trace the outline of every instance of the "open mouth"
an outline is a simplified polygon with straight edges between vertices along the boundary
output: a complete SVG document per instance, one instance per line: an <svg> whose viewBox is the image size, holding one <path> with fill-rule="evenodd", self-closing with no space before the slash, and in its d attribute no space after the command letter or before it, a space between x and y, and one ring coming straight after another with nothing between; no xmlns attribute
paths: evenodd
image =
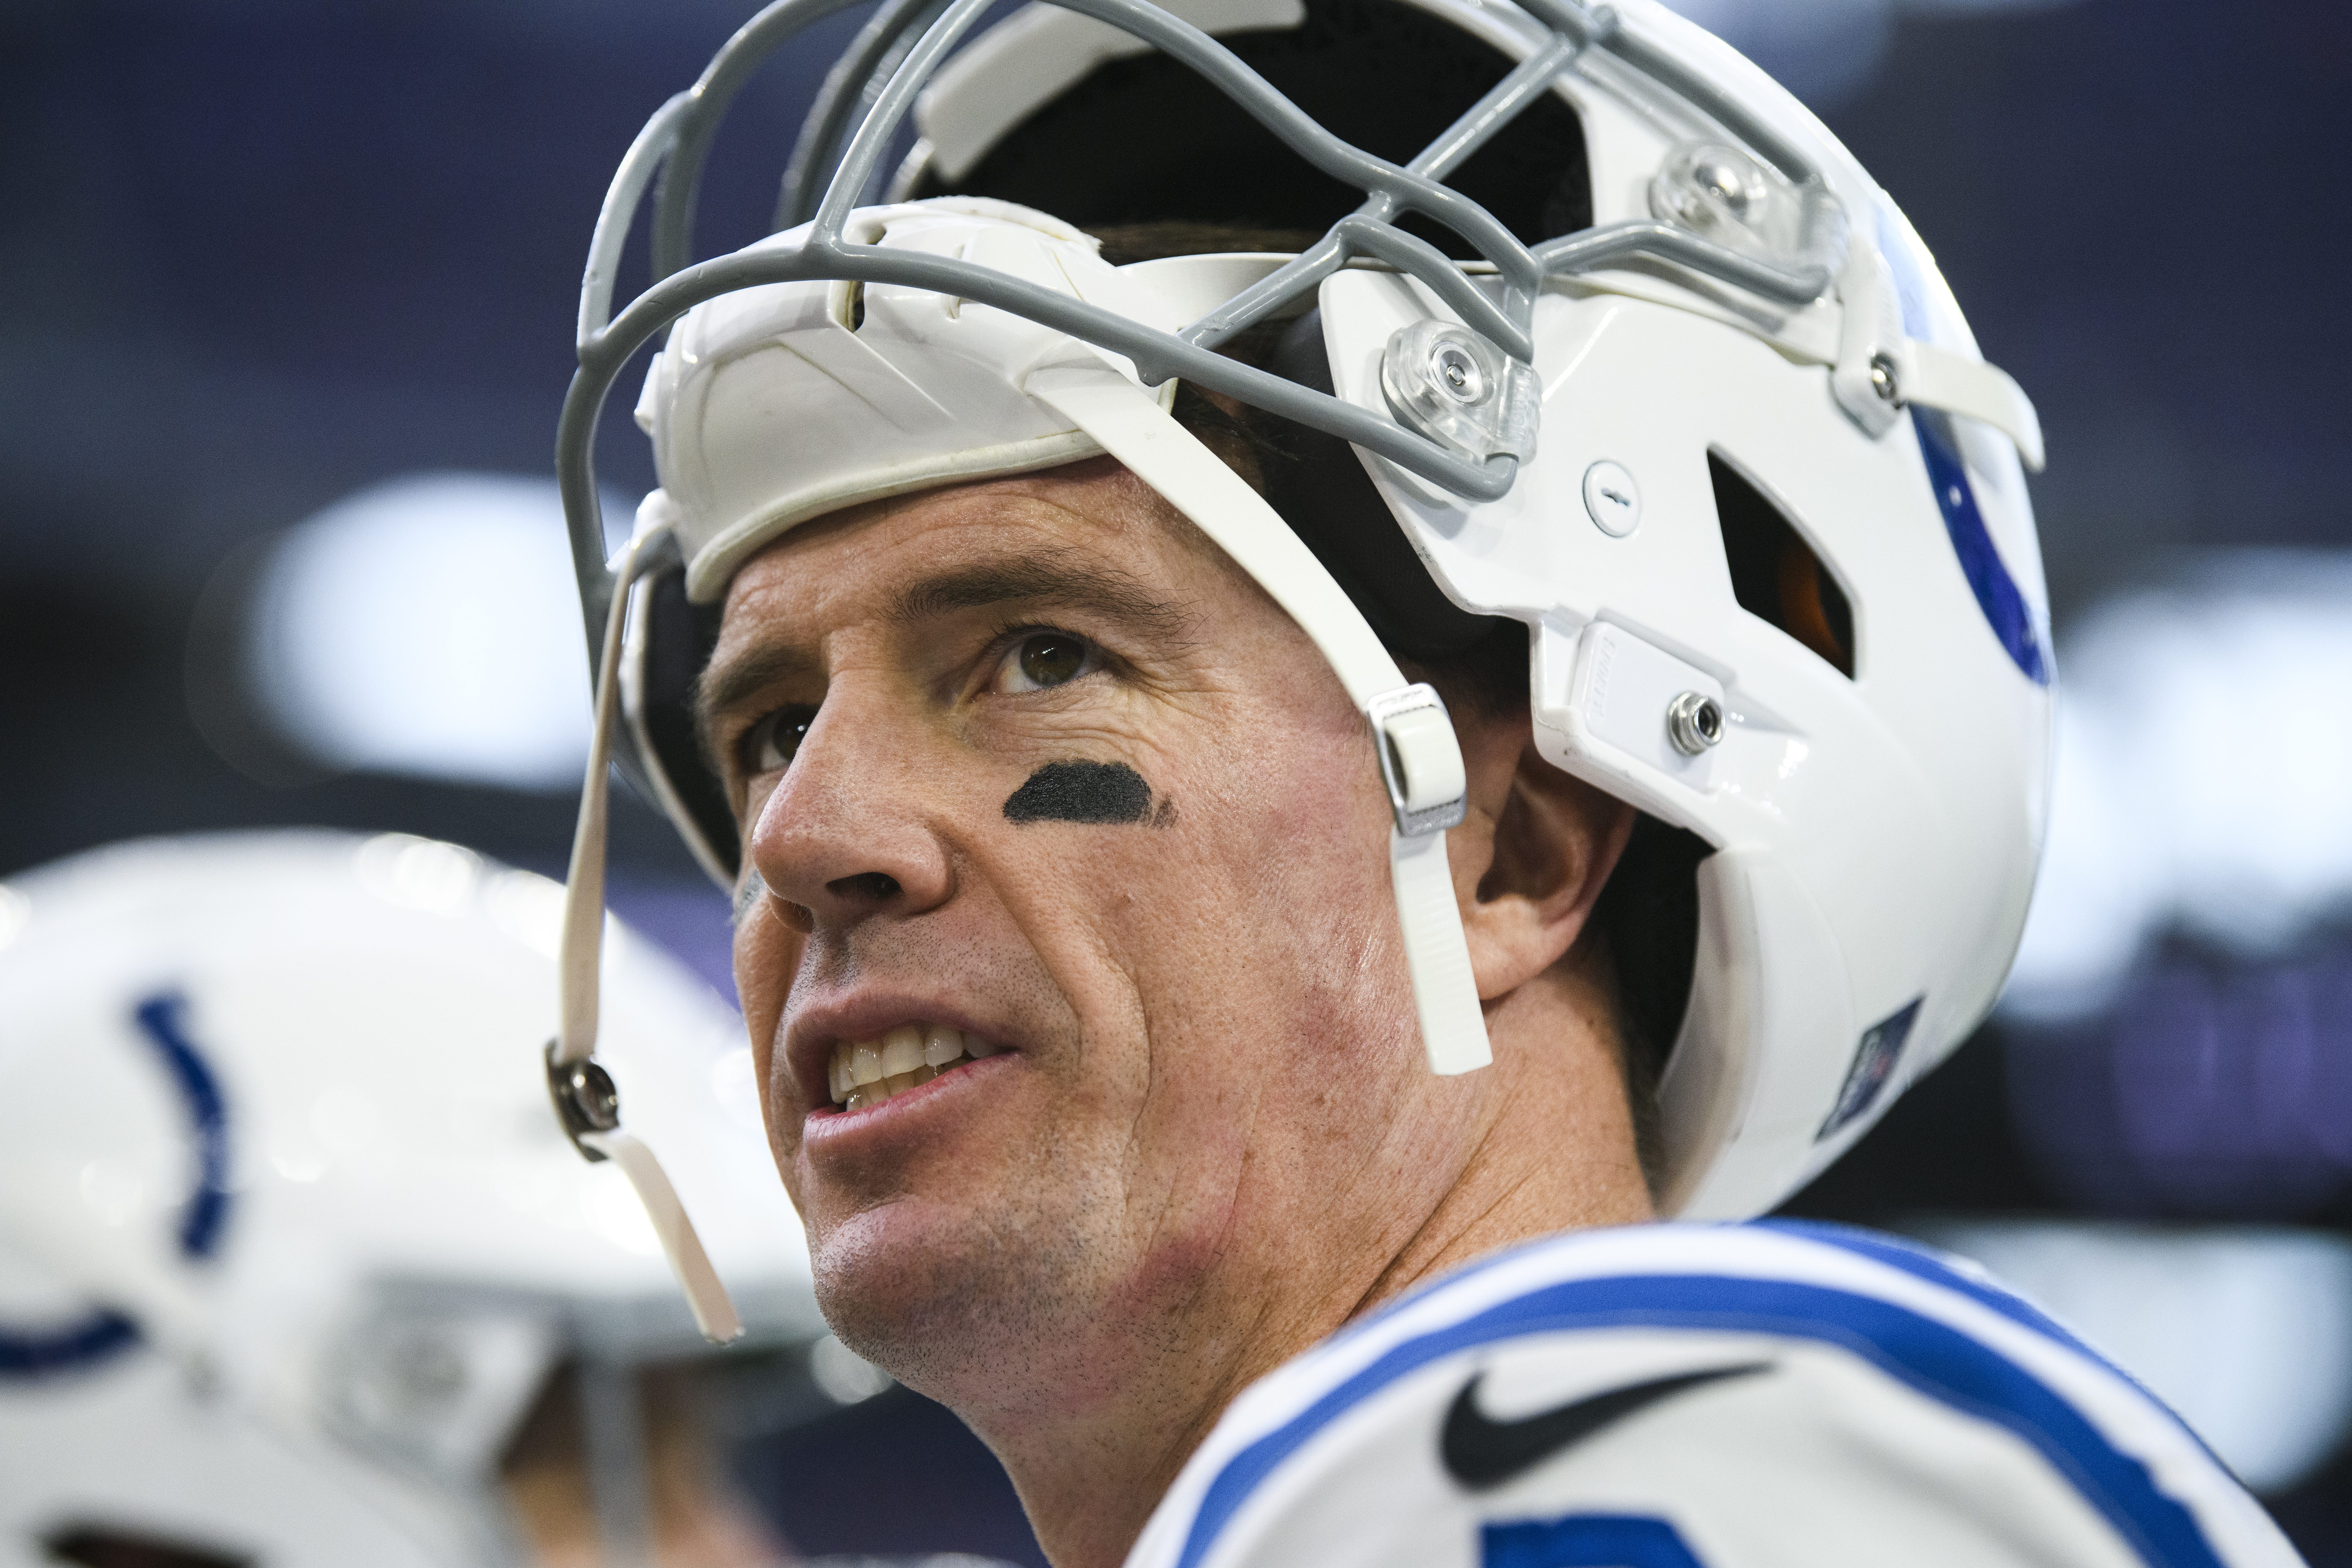
<svg viewBox="0 0 2352 1568"><path fill-rule="evenodd" d="M897 1026L876 1039L836 1044L827 1071L833 1102L848 1111L859 1110L928 1082L964 1062L997 1054L999 1047L943 1024L916 1022Z"/></svg>

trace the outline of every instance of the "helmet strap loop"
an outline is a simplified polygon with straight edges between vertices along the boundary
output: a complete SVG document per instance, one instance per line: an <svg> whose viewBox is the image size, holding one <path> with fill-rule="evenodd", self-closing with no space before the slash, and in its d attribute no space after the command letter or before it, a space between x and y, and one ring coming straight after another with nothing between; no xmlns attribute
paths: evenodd
<svg viewBox="0 0 2352 1568"><path fill-rule="evenodd" d="M667 1174L650 1148L621 1128L618 1095L593 1060L598 1028L612 733L618 716L618 670L632 584L670 531L666 521L640 530L623 549L614 571L612 597L596 676L593 724L565 897L559 959L560 1031L546 1051L551 1093L565 1131L586 1159L613 1161L625 1174L644 1207L703 1335L714 1342L728 1342L743 1333L742 1323Z"/></svg>
<svg viewBox="0 0 2352 1568"><path fill-rule="evenodd" d="M1367 717L1396 820L1390 835L1390 857L1401 931L1423 1039L1432 1071L1452 1076L1486 1066L1492 1058L1447 861L1444 829L1461 821L1467 798L1458 742L1441 700L1426 686L1411 686L1355 603L1261 495L1097 351L1073 342L1071 353L1042 363L1024 381L1029 395L1068 418L1208 535L1286 611L1328 660L1352 701Z"/></svg>

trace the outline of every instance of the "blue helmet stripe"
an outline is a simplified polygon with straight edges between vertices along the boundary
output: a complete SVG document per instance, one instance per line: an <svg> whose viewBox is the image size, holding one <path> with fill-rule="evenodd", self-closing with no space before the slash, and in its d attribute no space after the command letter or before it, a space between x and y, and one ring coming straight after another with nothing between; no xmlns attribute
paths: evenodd
<svg viewBox="0 0 2352 1568"><path fill-rule="evenodd" d="M121 1313L101 1308L58 1328L28 1331L0 1328L0 1378L28 1379L44 1377L97 1363L137 1343L141 1337L137 1324Z"/></svg>
<svg viewBox="0 0 2352 1568"><path fill-rule="evenodd" d="M131 1016L142 1035L157 1049L186 1109L196 1147L195 1184L178 1223L176 1237L182 1256L192 1260L210 1259L219 1247L230 1207L228 1118L220 1083L204 1055L187 1037L180 1018L187 1001L178 992L162 992L135 1005ZM141 1342L142 1334L136 1321L110 1308L96 1308L58 1327L24 1329L0 1324L0 1379L40 1378L95 1366Z"/></svg>
<svg viewBox="0 0 2352 1568"><path fill-rule="evenodd" d="M1995 637L2021 672L2037 684L2047 686L2051 676L2032 614L2021 593L1994 545L1948 424L1942 416L1915 407L1913 422L1936 500L1966 579Z"/></svg>
<svg viewBox="0 0 2352 1568"><path fill-rule="evenodd" d="M139 1004L133 1014L138 1026L161 1054L186 1104L197 1144L197 1179L178 1228L181 1249L190 1259L208 1258L217 1248L229 1207L227 1116L218 1082L205 1060L188 1039L180 1020L186 998L176 993L162 993Z"/></svg>

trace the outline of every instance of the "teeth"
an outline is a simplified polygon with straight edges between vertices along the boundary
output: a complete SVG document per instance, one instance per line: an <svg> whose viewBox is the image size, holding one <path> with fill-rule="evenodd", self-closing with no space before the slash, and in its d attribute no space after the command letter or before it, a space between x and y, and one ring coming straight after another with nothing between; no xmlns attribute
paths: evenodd
<svg viewBox="0 0 2352 1568"><path fill-rule="evenodd" d="M887 1101L891 1096L931 1080L945 1068L967 1056L976 1058L997 1054L998 1047L944 1025L917 1022L895 1026L879 1040L838 1043L828 1064L828 1086L833 1102L853 1111Z"/></svg>
<svg viewBox="0 0 2352 1568"><path fill-rule="evenodd" d="M884 1037L881 1055L882 1071L887 1079L894 1079L909 1074L924 1064L924 1031L921 1026L909 1024L894 1027Z"/></svg>

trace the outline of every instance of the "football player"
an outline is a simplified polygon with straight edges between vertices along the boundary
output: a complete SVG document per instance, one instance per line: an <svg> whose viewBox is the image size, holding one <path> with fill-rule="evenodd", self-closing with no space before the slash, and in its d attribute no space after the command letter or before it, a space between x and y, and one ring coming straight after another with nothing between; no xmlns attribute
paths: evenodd
<svg viewBox="0 0 2352 1568"><path fill-rule="evenodd" d="M780 1560L767 1527L730 1489L696 1382L712 1359L670 1289L653 1234L618 1171L583 1164L550 1120L542 1075L501 1045L550 1005L562 896L554 883L431 840L287 832L141 841L88 853L0 884L0 1564L126 1568L409 1568L637 1561L688 1568L746 1568ZM623 937L607 973L614 1069L635 1088L745 1297L754 1339L782 1355L820 1333L795 1219L767 1171L738 1022L708 988L646 942Z"/></svg>
<svg viewBox="0 0 2352 1568"><path fill-rule="evenodd" d="M591 1070L606 747L664 806L738 905L736 962L772 1143L809 1231L819 1300L845 1342L963 1415L1007 1464L1049 1556L1066 1568L1284 1564L2280 1563L2293 1552L2190 1433L2059 1326L1963 1268L1872 1236L1738 1221L1768 1211L1855 1140L1991 1005L2019 936L2042 834L2051 667L2025 469L2042 458L2031 403L1980 355L1931 259L1895 206L1813 117L1738 56L1650 0L1055 0L985 26L988 0L884 0L827 81L785 175L774 235L695 264L696 184L722 113L758 62L839 0L781 0L654 117L624 162L593 239L559 453L599 685L598 734L572 880L558 1086ZM599 410L635 352L660 340L636 405L661 479L609 565L590 461ZM632 1164L707 1323L724 1331L725 1300L649 1157ZM654 177L651 289L614 313L622 245ZM618 1109L592 1096L566 1114L592 1149L622 1136Z"/></svg>

